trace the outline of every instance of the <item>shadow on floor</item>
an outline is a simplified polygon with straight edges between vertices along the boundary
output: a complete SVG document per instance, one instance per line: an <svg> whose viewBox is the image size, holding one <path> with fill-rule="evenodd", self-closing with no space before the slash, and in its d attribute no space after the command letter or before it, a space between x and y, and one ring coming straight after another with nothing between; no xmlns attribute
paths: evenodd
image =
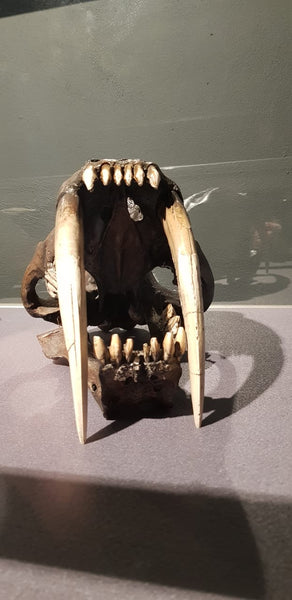
<svg viewBox="0 0 292 600"><path fill-rule="evenodd" d="M260 515L262 527L266 527L265 520L270 510L263 502L247 502L245 507L237 498L222 494L218 496L202 492L194 493L178 493L138 489L122 486L96 484L88 482L10 474L1 476L2 504L2 528L1 557L10 559L132 580L136 580L177 587L245 598L263 598L265 591L262 564L247 516L251 510ZM276 554L279 549L276 541L269 551ZM277 520L278 508L274 505L273 518ZM281 514L287 509L281 504Z"/></svg>

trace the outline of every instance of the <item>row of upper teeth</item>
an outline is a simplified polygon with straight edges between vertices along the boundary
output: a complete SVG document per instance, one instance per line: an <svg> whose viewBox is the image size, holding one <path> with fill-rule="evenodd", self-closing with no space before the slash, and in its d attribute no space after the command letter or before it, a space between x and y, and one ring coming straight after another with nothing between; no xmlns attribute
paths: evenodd
<svg viewBox="0 0 292 600"><path fill-rule="evenodd" d="M93 163L86 166L82 175L82 179L88 191L92 191L94 187L95 182L98 177L104 186L107 186L112 180L118 186L120 186L123 180L127 186L130 186L133 180L140 186L144 185L145 177L152 188L158 189L161 177L159 171L153 164L145 165L139 162L128 162L124 164L117 162L113 164L105 163L101 164L100 171Z"/></svg>
<svg viewBox="0 0 292 600"><path fill-rule="evenodd" d="M104 365L110 363L117 367L123 362L129 363L138 362L142 356L145 362L163 360L167 362L174 357L180 359L186 351L186 334L183 327L179 327L175 337L171 331L166 332L161 346L156 337L151 337L149 344L144 342L142 351L134 351L134 340L128 337L123 346L120 336L116 333L112 334L110 345L107 347L103 339L99 336L93 336L93 352L96 358Z"/></svg>

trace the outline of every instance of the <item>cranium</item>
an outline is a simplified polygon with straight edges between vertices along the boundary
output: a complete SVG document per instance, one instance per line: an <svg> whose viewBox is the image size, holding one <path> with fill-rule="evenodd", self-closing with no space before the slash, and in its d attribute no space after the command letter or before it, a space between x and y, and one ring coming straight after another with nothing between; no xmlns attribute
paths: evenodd
<svg viewBox="0 0 292 600"><path fill-rule="evenodd" d="M59 329L39 337L44 352L49 358L66 357L69 362L76 423L80 441L86 441L87 411L87 385L107 417L116 417L123 406L143 407L157 401L167 404L178 383L181 372L180 360L187 347L193 409L195 425L201 427L204 393L204 365L205 359L203 314L213 299L214 281L210 267L198 243L194 239L179 187L164 175L157 165L139 160L102 160L89 161L61 185L57 203L55 229L51 231L45 241L38 244L33 257L24 274L22 286L22 298L25 308L31 315L62 325ZM121 336L114 331L108 348L100 335L88 341L88 325L96 325L104 332L119 328L129 330L138 325L148 325L151 338L140 350L134 350L133 337L128 337L122 347ZM158 283L152 272L155 267L167 267L173 271L178 293L169 290ZM36 283L44 277L51 298L43 301L37 293Z"/></svg>

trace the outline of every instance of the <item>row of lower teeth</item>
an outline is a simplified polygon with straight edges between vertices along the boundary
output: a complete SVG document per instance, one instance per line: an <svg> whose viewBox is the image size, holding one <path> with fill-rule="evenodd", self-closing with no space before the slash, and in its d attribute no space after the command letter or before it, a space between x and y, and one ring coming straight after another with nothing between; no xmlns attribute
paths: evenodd
<svg viewBox="0 0 292 600"><path fill-rule="evenodd" d="M134 179L139 186L142 186L146 177L151 187L157 189L161 179L160 174L156 167L152 164L144 169L141 163L133 163L129 162L124 165L122 165L118 162L113 165L105 163L100 167L99 176L100 181L106 186L113 180L116 185L119 186L123 180L127 186L130 186ZM97 169L93 164L89 164L84 170L82 175L82 179L88 191L92 191L96 180L98 176Z"/></svg>
<svg viewBox="0 0 292 600"><path fill-rule="evenodd" d="M144 342L142 351L134 351L134 340L128 337L123 346L120 336L116 333L112 334L110 345L107 347L103 339L99 336L93 336L93 351L94 355L103 365L111 363L116 366L120 366L122 362L131 363L139 360L143 356L145 362L163 360L167 362L174 357L180 359L186 351L186 334L183 327L179 327L176 336L169 330L165 335L161 346L156 337L151 337L149 344Z"/></svg>

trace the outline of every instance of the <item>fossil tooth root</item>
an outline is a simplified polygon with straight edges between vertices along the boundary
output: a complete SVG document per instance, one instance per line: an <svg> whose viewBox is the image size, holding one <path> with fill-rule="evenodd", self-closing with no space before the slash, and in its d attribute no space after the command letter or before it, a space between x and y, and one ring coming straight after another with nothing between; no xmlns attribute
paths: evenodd
<svg viewBox="0 0 292 600"><path fill-rule="evenodd" d="M86 297L85 291L84 248L82 216L78 193L70 186L59 198L56 214L55 233L55 257L59 304L66 348L68 355L76 424L80 442L85 444L87 425L87 385L88 365L87 332Z"/></svg>
<svg viewBox="0 0 292 600"><path fill-rule="evenodd" d="M203 410L204 394L205 352L203 307L199 261L190 223L185 209L176 192L172 191L173 202L170 207L166 207L162 222L171 252L178 283L178 289L181 303L188 348L188 357L191 387L191 395L196 428L201 426Z"/></svg>

